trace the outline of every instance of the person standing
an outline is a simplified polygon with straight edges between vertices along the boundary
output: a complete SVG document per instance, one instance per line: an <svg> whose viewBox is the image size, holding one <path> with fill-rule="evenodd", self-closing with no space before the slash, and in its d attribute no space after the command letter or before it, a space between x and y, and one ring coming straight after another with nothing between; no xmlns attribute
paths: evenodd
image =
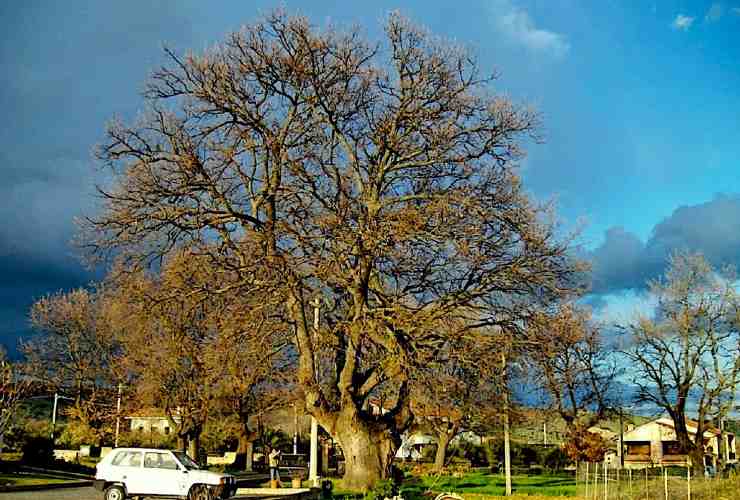
<svg viewBox="0 0 740 500"><path fill-rule="evenodd" d="M280 483L279 466L281 454L281 451L276 448L274 448L270 453L268 457L269 461L270 477L271 483L275 486Z"/></svg>

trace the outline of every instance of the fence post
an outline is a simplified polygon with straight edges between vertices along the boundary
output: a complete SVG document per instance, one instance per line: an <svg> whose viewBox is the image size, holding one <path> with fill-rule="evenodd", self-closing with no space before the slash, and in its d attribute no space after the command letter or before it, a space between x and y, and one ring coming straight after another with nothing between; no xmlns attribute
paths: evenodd
<svg viewBox="0 0 740 500"><path fill-rule="evenodd" d="M589 497L588 492L589 494L589 487L588 489L589 483L589 462L586 462L585 473L585 498L588 499Z"/></svg>
<svg viewBox="0 0 740 500"><path fill-rule="evenodd" d="M633 498L632 479L632 469L628 469L628 475L629 493L630 499L628 500L634 500Z"/></svg>
<svg viewBox="0 0 740 500"><path fill-rule="evenodd" d="M649 498L648 478L648 468L646 465L645 470L645 496L646 500L650 499Z"/></svg>
<svg viewBox="0 0 740 500"><path fill-rule="evenodd" d="M664 477L664 484L665 500L668 500L668 483L667 468L665 467L663 467Z"/></svg>
<svg viewBox="0 0 740 500"><path fill-rule="evenodd" d="M603 465L604 477L604 500L608 500L608 471L606 458L605 457Z"/></svg>
<svg viewBox="0 0 740 500"><path fill-rule="evenodd" d="M691 469L690 465L687 465L687 500L691 500Z"/></svg>

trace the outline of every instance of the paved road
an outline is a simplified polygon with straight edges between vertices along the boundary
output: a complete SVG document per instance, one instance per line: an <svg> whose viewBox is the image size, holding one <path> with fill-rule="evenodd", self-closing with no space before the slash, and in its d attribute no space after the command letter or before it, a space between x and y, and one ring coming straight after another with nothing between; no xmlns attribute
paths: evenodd
<svg viewBox="0 0 740 500"><path fill-rule="evenodd" d="M92 487L84 487L82 488L65 488L24 492L0 493L0 500L102 500L102 493L96 490ZM249 498L242 496L237 497L233 497L229 500L237 500L240 498Z"/></svg>
<svg viewBox="0 0 740 500"><path fill-rule="evenodd" d="M6 500L101 500L103 495L92 487L85 487L81 488L62 488L58 489L20 492L0 493L0 499Z"/></svg>

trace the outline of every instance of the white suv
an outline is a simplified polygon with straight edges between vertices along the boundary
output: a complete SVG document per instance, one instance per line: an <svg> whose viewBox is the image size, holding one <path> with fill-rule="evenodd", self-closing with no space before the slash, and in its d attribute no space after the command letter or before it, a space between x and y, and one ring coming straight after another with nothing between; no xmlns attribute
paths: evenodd
<svg viewBox="0 0 740 500"><path fill-rule="evenodd" d="M154 449L132 448L116 448L108 454L98 463L94 485L97 490L104 491L104 500L123 500L128 497L162 497L198 500L224 499L234 495L236 491L236 482L233 476L203 470L188 456L184 452Z"/></svg>

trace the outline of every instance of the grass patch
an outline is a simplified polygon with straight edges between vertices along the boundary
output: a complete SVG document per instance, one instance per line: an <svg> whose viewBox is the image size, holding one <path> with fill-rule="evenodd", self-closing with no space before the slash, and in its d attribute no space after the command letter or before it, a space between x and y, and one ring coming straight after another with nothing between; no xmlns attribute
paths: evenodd
<svg viewBox="0 0 740 500"><path fill-rule="evenodd" d="M400 488L400 495L406 500L433 500L440 492L453 492L462 496L467 500L483 500L496 497L503 497L505 492L505 480L503 476L486 472L471 472L460 477L431 475L421 476L407 476ZM572 497L576 496L576 485L572 476L541 475L515 475L512 479L514 496L509 498L526 498L533 500L537 498ZM344 488L341 479L332 479L333 485L333 497L338 498L359 500L367 497L363 493L350 490Z"/></svg>
<svg viewBox="0 0 740 500"><path fill-rule="evenodd" d="M40 474L12 473L0 473L0 487L9 486L21 486L40 485L65 483L71 480L62 478Z"/></svg>
<svg viewBox="0 0 740 500"><path fill-rule="evenodd" d="M483 472L475 472L466 474L461 477L447 476L427 476L407 478L401 488L402 496L412 498L420 498L427 492L439 493L444 492L453 492L462 495L466 498L474 496L480 498L501 496L505 495L505 479L502 475ZM545 497L576 496L576 487L573 477L567 476L545 475L514 475L512 479L512 489L515 494L522 495L537 495Z"/></svg>

